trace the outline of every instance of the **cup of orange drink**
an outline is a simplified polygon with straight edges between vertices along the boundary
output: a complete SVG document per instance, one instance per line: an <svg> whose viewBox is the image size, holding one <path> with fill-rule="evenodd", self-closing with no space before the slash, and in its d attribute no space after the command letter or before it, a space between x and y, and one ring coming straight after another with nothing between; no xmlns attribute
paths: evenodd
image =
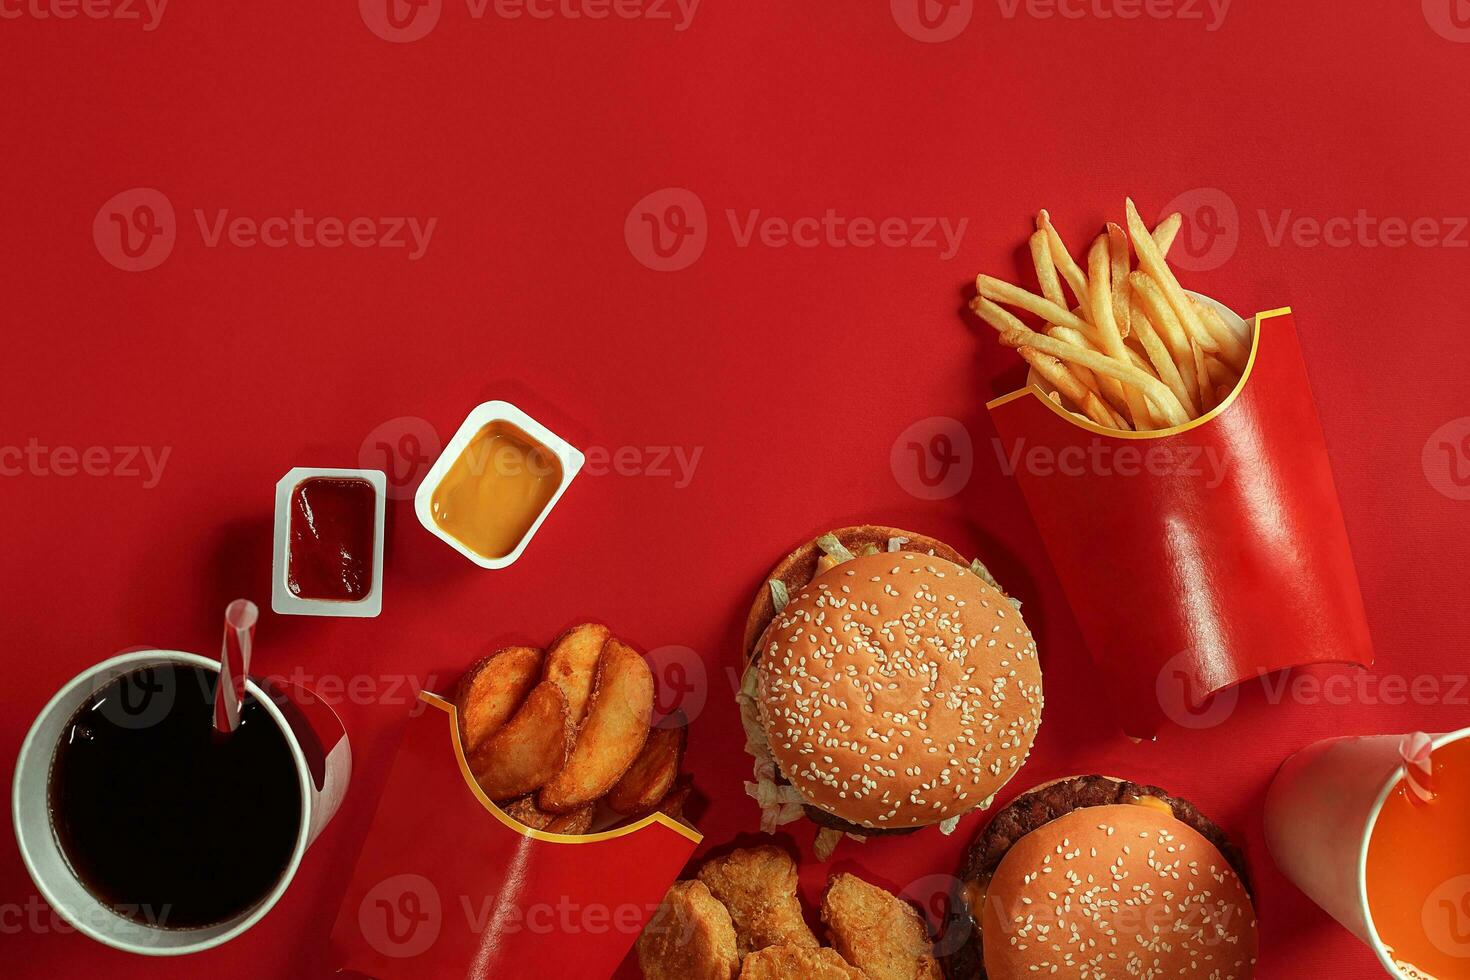
<svg viewBox="0 0 1470 980"><path fill-rule="evenodd" d="M1267 844L1279 869L1315 902L1372 949L1389 975L1415 980L1470 977L1470 728L1420 739L1425 752L1406 756L1412 735L1334 738L1307 747L1286 760L1270 786L1264 810ZM1418 758L1420 766L1407 765L1406 758Z"/></svg>

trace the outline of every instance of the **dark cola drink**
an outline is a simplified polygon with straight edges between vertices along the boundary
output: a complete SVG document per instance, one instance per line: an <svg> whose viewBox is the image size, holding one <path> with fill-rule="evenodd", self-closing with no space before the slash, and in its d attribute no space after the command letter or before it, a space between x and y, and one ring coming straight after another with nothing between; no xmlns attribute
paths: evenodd
<svg viewBox="0 0 1470 980"><path fill-rule="evenodd" d="M216 672L188 666L167 665L141 669L120 677L88 699L69 721L52 761L48 790L52 827L61 850L80 883L116 913L142 923L170 929L199 929L232 920L266 899L287 871L300 838L302 803L298 772L287 738L262 703L247 695L237 732L218 734L212 724Z"/></svg>

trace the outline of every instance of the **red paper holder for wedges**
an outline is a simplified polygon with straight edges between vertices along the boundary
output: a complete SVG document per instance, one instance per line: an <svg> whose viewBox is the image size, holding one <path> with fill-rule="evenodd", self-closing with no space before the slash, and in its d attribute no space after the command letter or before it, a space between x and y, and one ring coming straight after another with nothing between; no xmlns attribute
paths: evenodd
<svg viewBox="0 0 1470 980"><path fill-rule="evenodd" d="M529 829L505 814L480 790L464 758L454 704L436 694L419 694L427 709L410 720L333 929L332 940L338 966L382 980L481 980L552 975L571 977L608 976L614 972L702 839L698 832L660 812L625 827L586 836L568 836Z"/></svg>
<svg viewBox="0 0 1470 980"><path fill-rule="evenodd" d="M1372 664L1371 640L1349 543L1290 308L1257 314L1248 364L1236 389L1217 407L1190 423L1159 431L1117 431L1077 418L1030 385L988 403L1007 458L1016 461L1016 477L1091 652L1130 736L1152 737L1167 719L1186 723L1208 697L1244 681L1291 667L1321 663Z"/></svg>

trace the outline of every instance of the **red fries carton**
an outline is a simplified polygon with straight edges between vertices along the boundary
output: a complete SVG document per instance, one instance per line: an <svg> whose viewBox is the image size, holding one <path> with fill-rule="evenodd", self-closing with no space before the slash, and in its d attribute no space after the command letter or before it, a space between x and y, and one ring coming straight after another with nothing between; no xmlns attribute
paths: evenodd
<svg viewBox="0 0 1470 980"><path fill-rule="evenodd" d="M587 836L567 836L528 829L505 814L482 793L464 759L454 703L435 695L421 693L428 710L410 720L331 936L340 967L383 980L453 980L543 976L608 976L618 967L701 840L699 833L659 812L626 827Z"/></svg>
<svg viewBox="0 0 1470 980"><path fill-rule="evenodd" d="M1151 738L1167 719L1187 725L1209 696L1249 679L1293 666L1330 662L1372 665L1371 641L1349 543L1291 312L1283 308L1256 316L1249 362L1235 391L1215 409L1188 424L1153 432L1120 432L1080 420L1031 385L988 403L1002 443L1090 649L1130 735Z"/></svg>

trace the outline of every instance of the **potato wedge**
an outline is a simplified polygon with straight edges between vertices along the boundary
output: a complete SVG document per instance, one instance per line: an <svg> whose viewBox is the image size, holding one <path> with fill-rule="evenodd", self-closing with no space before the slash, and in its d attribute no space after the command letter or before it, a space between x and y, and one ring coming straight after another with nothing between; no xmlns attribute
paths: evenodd
<svg viewBox="0 0 1470 980"><path fill-rule="evenodd" d="M654 685L651 670L638 652L615 638L610 638L603 648L586 717L565 766L542 789L537 799L540 809L557 813L568 813L604 796L636 760L648 737L653 705Z"/></svg>
<svg viewBox="0 0 1470 980"><path fill-rule="evenodd" d="M604 646L610 635L609 629L601 624L589 623L570 628L554 642L546 659L543 679L556 683L566 696L571 720L574 730L579 728L584 720L598 663Z"/></svg>
<svg viewBox="0 0 1470 980"><path fill-rule="evenodd" d="M686 775L680 775L674 785L662 801L657 805L656 810L683 822L688 822L685 816L685 809L692 794L693 787L692 776Z"/></svg>
<svg viewBox="0 0 1470 980"><path fill-rule="evenodd" d="M687 727L654 728L638 757L608 794L605 801L610 809L623 816L641 816L654 811L673 786L677 777L687 738Z"/></svg>
<svg viewBox="0 0 1470 980"><path fill-rule="evenodd" d="M542 650L529 647L510 647L498 650L484 658L469 669L461 680L456 697L462 743L466 756L470 757L514 715L540 676L544 654Z"/></svg>
<svg viewBox="0 0 1470 980"><path fill-rule="evenodd" d="M553 818L537 807L533 797L528 796L498 803L501 809L509 816L528 828L539 830L545 830Z"/></svg>
<svg viewBox="0 0 1470 980"><path fill-rule="evenodd" d="M525 826L536 830L573 835L585 835L591 828L596 809L595 805L590 804L580 809L564 815L546 813L537 807L533 797L527 796L499 804L506 813Z"/></svg>
<svg viewBox="0 0 1470 980"><path fill-rule="evenodd" d="M504 799L526 795L542 787L562 769L568 758L573 738L565 695L556 684L544 681L532 689L519 711L494 735L486 741L469 761L471 769L484 792L492 799Z"/></svg>
<svg viewBox="0 0 1470 980"><path fill-rule="evenodd" d="M591 829L596 810L595 804L590 804L566 814L554 816L546 828L547 832L578 836L587 834Z"/></svg>

